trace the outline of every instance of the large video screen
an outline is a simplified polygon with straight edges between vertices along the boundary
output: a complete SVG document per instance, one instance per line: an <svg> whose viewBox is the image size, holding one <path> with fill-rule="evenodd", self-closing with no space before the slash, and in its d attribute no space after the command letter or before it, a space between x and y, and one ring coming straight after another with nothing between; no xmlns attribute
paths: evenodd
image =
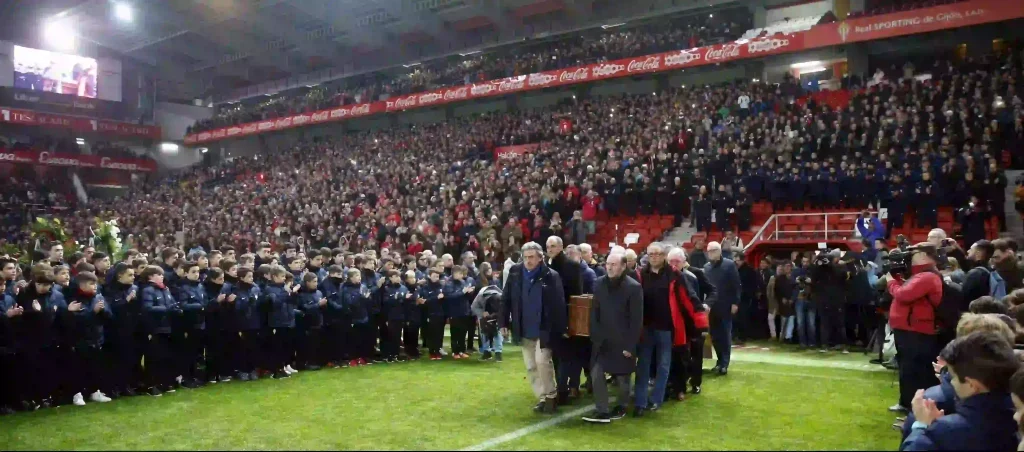
<svg viewBox="0 0 1024 452"><path fill-rule="evenodd" d="M58 53L49 51L18 46L14 46L13 53L14 73L14 87L28 90L49 92L91 98L97 98L97 83L98 65L95 59L81 56Z"/></svg>

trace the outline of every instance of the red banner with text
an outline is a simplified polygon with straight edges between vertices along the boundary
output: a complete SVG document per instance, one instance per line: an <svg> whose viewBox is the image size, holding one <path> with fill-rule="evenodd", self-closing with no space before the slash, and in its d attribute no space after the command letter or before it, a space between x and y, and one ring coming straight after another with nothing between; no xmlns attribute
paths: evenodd
<svg viewBox="0 0 1024 452"><path fill-rule="evenodd" d="M874 16L815 26L809 30L788 35L779 34L747 40L630 58L584 66L511 77L475 84L440 89L430 92L398 96L383 101L349 106L229 127L185 136L185 144L196 144L233 137L282 130L303 125L337 121L385 112L391 112L559 86L729 62L859 41L872 40L981 24L1024 17L1024 2L1003 0L973 0L958 3Z"/></svg>
<svg viewBox="0 0 1024 452"><path fill-rule="evenodd" d="M134 124L89 118L48 113L42 113L28 110L0 107L0 122L23 125L57 127L86 132L96 132L117 135L143 137L157 139L161 137L160 128L155 126L138 125Z"/></svg>
<svg viewBox="0 0 1024 452"><path fill-rule="evenodd" d="M102 156L56 153L45 151L6 151L0 151L0 163L11 163L49 166L95 168L135 172L153 172L157 170L157 165L153 160L100 157Z"/></svg>

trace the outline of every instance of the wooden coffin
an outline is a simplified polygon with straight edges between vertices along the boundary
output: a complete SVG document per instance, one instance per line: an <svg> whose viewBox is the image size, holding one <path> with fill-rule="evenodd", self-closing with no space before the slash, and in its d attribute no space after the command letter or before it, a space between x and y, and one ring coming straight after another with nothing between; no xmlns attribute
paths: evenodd
<svg viewBox="0 0 1024 452"><path fill-rule="evenodd" d="M589 294L583 295L571 296L569 302L569 336L590 336L590 311L593 299L593 295Z"/></svg>

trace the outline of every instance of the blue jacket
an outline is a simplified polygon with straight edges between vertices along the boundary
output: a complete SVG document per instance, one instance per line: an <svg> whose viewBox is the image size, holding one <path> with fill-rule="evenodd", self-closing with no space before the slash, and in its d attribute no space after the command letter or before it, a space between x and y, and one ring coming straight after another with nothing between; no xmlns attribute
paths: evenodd
<svg viewBox="0 0 1024 452"><path fill-rule="evenodd" d="M142 286L142 291L141 295L144 318L145 331L151 334L170 334L172 330L171 317L180 308L167 288L160 288L148 282Z"/></svg>
<svg viewBox="0 0 1024 452"><path fill-rule="evenodd" d="M209 303L209 297L206 292L205 288L199 281L193 282L186 279L182 279L179 284L175 299L180 305L182 310L182 314L174 318L174 329L181 328L187 330L205 330L205 312Z"/></svg>
<svg viewBox="0 0 1024 452"><path fill-rule="evenodd" d="M260 299L261 293L258 286L252 285L247 288L243 288L241 283L230 285L226 284L224 288L227 292L229 296L233 294L236 298L234 302L234 313L233 318L230 322L234 330L239 331L248 331L261 329L262 323L262 316Z"/></svg>
<svg viewBox="0 0 1024 452"><path fill-rule="evenodd" d="M451 278L444 286L443 292L444 296L443 303L445 314L448 318L471 316L470 306L471 302L470 294L462 292L467 287L473 287L472 281L468 278L461 281Z"/></svg>
<svg viewBox="0 0 1024 452"><path fill-rule="evenodd" d="M1009 394L1004 392L975 395L959 402L955 414L943 416L925 428L912 428L910 435L901 443L900 451L972 450L996 450L1007 451L1016 450L1018 444L1017 425L1013 418L1015 409Z"/></svg>
<svg viewBox="0 0 1024 452"><path fill-rule="evenodd" d="M442 294L444 289L444 284L439 281L438 283L433 283L428 280L425 284L417 288L418 297L426 300L425 305L427 308L427 314L428 318L442 318L446 315L443 304L443 300L437 297Z"/></svg>
<svg viewBox="0 0 1024 452"><path fill-rule="evenodd" d="M6 316L6 311L15 306L15 300L13 296L4 293L0 295L0 355L15 353L14 344L14 337L12 327L12 320Z"/></svg>
<svg viewBox="0 0 1024 452"><path fill-rule="evenodd" d="M351 320L353 324L364 324L369 321L371 304L373 303L373 296L369 289L365 286L347 282L342 285L341 295L345 308L351 315Z"/></svg>
<svg viewBox="0 0 1024 452"><path fill-rule="evenodd" d="M368 315L375 316L381 312L381 306L380 289L384 286L378 287L378 281L381 277L378 273L363 269L362 274L362 285L368 289L369 293L367 304Z"/></svg>
<svg viewBox="0 0 1024 452"><path fill-rule="evenodd" d="M871 222L873 229L869 230L864 223L864 218L860 217L855 224L863 239L869 243L873 244L876 239L884 239L885 235L885 228L877 217L872 217Z"/></svg>
<svg viewBox="0 0 1024 452"><path fill-rule="evenodd" d="M323 311L324 321L326 325L346 325L351 323L349 307L344 302L342 295L342 289L343 283L328 277L321 281L319 291L323 297L327 298L328 302Z"/></svg>
<svg viewBox="0 0 1024 452"><path fill-rule="evenodd" d="M305 328L318 329L322 327L324 322L324 312L329 306L325 306L323 310L319 305L319 301L326 296L319 290L313 290L303 287L298 292L293 295L297 308L303 312L302 323Z"/></svg>
<svg viewBox="0 0 1024 452"><path fill-rule="evenodd" d="M393 285L389 283L383 286L382 297L382 311L389 322L404 322L405 318L405 304L407 296L411 294L405 286L401 284Z"/></svg>
<svg viewBox="0 0 1024 452"><path fill-rule="evenodd" d="M423 310L417 302L418 298L420 298L418 289L416 284L412 284L411 286L406 285L406 290L414 296L405 299L403 303L404 315L405 324L416 326L422 324Z"/></svg>
<svg viewBox="0 0 1024 452"><path fill-rule="evenodd" d="M712 313L717 316L725 316L725 318L731 318L731 306L740 304L742 289L741 281L739 277L738 270L735 264L732 260L723 257L718 263L710 262L706 263L703 270L705 275L717 290L717 298L714 304L710 306Z"/></svg>
<svg viewBox="0 0 1024 452"><path fill-rule="evenodd" d="M581 262L580 264L582 269L582 289L584 294L592 294L594 291L594 285L597 278L598 277L595 271L586 264Z"/></svg>
<svg viewBox="0 0 1024 452"><path fill-rule="evenodd" d="M110 305L106 304L103 310L98 313L94 312L96 305L105 299L99 293L88 296L77 292L73 297L67 300L69 305L74 302L81 302L81 309L76 312L68 311L65 324L65 333L69 344L75 347L101 347L104 342L104 324L108 323L113 315Z"/></svg>
<svg viewBox="0 0 1024 452"><path fill-rule="evenodd" d="M924 398L929 399L935 402L938 409L943 410L945 415L956 414L956 406L959 400L951 383L951 375L945 368L940 374L940 384L931 387L925 390L924 394ZM912 425L916 419L912 411L907 416L903 429L903 439L906 439L912 431Z"/></svg>
<svg viewBox="0 0 1024 452"><path fill-rule="evenodd" d="M297 301L285 288L283 284L272 284L267 285L265 290L262 294L262 299L261 303L265 304L269 310L268 326L271 328L294 328L296 324Z"/></svg>
<svg viewBox="0 0 1024 452"><path fill-rule="evenodd" d="M116 337L127 339L132 337L136 332L140 331L140 324L142 320L142 311L141 292L135 284L126 285L120 283L115 280L104 286L103 291L105 302L112 311L113 320L105 330L108 340ZM135 298L129 302L127 298L131 292L135 292Z"/></svg>
<svg viewBox="0 0 1024 452"><path fill-rule="evenodd" d="M534 277L533 288L539 284L542 291L542 306L539 343L542 348L549 348L566 332L568 324L568 313L567 303L560 276L553 270L543 265ZM509 327L516 341L522 337L523 328L522 313L523 308L522 289L525 276L524 264L517 264L510 270L508 280L505 286L499 318L499 327Z"/></svg>
<svg viewBox="0 0 1024 452"><path fill-rule="evenodd" d="M15 347L19 350L36 350L57 345L59 325L58 320L67 315L67 304L63 295L60 291L53 288L47 293L42 295L35 293L34 284L30 283L27 287L23 288L15 298L15 304L22 307L24 311L22 315L10 319ZM40 311L35 311L32 306L34 300L39 300L41 307ZM9 285L14 283L8 281Z"/></svg>

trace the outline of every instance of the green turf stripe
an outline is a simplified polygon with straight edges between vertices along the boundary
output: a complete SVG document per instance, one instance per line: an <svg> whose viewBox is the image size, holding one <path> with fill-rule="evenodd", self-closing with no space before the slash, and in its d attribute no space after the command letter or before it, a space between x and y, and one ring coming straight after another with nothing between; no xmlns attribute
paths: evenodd
<svg viewBox="0 0 1024 452"><path fill-rule="evenodd" d="M849 362L849 355L839 355L833 351L814 358L808 357L795 356L791 353L765 351L746 351L734 349L731 355L731 361L776 364L803 367L829 368L873 372L888 372L886 368L866 362Z"/></svg>

